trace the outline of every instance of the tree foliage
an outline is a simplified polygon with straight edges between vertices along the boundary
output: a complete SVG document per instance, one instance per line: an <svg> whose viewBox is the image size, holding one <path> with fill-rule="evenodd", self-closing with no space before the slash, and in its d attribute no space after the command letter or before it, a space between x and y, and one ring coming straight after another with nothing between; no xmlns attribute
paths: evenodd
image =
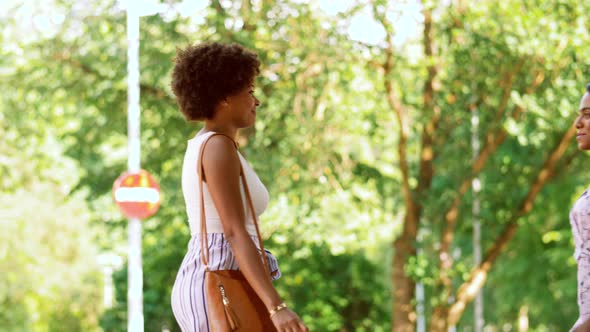
<svg viewBox="0 0 590 332"><path fill-rule="evenodd" d="M574 0L547 1L423 2L414 5L383 1L353 1L330 14L320 1L211 1L207 6L142 17L140 38L142 166L158 177L164 198L159 213L143 223L144 310L146 331L178 330L170 308L170 291L189 238L180 183L180 172L187 141L199 129L184 122L169 88L169 76L176 47L208 40L239 43L258 52L263 66L256 92L262 102L256 127L240 132L240 147L271 193L271 204L261 220L269 249L279 257L284 277L277 282L278 290L314 331L401 331L414 328L416 316L413 288L418 281L426 286L425 314L432 331L455 323L461 329L472 325L470 299L461 293L481 270L488 276L484 286L486 324L497 327L515 324L519 308L527 308L532 330L565 330L576 316L575 273L567 211L588 180L583 159L576 156L569 132L585 80L588 5ZM41 7L22 0L4 14L0 67L2 98L0 117L1 226L0 267L0 291L0 316L12 330L124 330L126 325L126 265L115 273L116 303L112 309L93 307L102 294L97 254L105 251L125 257L126 222L113 206L110 192L113 181L126 167L126 61L125 16L119 2L54 1ZM489 268L473 266L471 179L479 178L484 250L488 248ZM359 40L348 30L360 20L382 38ZM471 143L473 114L477 111L480 152L474 157Z"/></svg>

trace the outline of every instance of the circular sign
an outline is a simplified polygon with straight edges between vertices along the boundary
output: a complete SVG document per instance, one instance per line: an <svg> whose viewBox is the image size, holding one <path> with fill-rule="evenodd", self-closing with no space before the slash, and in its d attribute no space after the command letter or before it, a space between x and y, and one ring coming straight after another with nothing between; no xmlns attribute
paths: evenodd
<svg viewBox="0 0 590 332"><path fill-rule="evenodd" d="M135 173L124 172L114 183L113 188L113 196L116 203L121 211L126 217L144 219L154 215L157 211L160 205L161 198L159 185L151 175L145 169Z"/></svg>

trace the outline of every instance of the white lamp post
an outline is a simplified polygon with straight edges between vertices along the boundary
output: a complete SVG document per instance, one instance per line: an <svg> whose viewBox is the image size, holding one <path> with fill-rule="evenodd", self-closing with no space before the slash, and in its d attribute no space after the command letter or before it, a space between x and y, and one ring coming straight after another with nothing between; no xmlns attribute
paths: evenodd
<svg viewBox="0 0 590 332"><path fill-rule="evenodd" d="M166 9L166 5L159 4L154 1L131 0L127 1L127 23L128 63L127 67L128 77L128 173L137 173L140 169L140 95L139 80L140 76L139 63L139 17L154 14ZM144 332L143 304L143 283L141 233L142 227L140 219L130 217L128 227L128 311L128 332Z"/></svg>

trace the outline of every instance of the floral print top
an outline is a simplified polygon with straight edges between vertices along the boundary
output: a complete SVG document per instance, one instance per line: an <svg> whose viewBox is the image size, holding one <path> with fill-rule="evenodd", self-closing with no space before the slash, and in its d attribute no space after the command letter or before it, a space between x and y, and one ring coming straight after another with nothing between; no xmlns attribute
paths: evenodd
<svg viewBox="0 0 590 332"><path fill-rule="evenodd" d="M578 267L577 277L578 281L577 286L577 300L579 308L579 317L572 329L573 330L579 325L590 318L590 193L587 189L578 199L570 212L570 222L572 230L575 247L574 256L576 260Z"/></svg>

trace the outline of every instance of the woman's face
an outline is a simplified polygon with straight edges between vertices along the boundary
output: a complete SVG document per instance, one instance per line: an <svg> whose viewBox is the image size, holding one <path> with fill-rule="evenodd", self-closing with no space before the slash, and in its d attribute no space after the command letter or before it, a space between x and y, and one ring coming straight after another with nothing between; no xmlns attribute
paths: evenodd
<svg viewBox="0 0 590 332"><path fill-rule="evenodd" d="M250 84L234 95L228 97L227 100L231 108L232 117L238 127L241 128L249 127L254 125L256 117L256 108L260 105L260 101L254 96L254 84Z"/></svg>
<svg viewBox="0 0 590 332"><path fill-rule="evenodd" d="M577 136L578 148L582 150L590 150L590 93L585 93L580 102L579 113L574 123L575 128L577 129Z"/></svg>

